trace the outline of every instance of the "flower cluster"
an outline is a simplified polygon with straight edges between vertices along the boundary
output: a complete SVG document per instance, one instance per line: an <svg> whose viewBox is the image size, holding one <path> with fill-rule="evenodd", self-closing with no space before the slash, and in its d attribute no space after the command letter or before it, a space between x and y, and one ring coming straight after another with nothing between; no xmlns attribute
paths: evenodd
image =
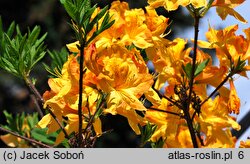
<svg viewBox="0 0 250 164"><path fill-rule="evenodd" d="M168 25L168 18L158 14L154 8L163 6L168 10L175 10L180 6L187 7L195 11L205 10L213 6L217 7L218 14L224 20L228 14L243 22L247 22L233 8L244 1L218 0L212 2L192 0L181 1L177 0L148 0L149 5L144 9L129 9L128 4L124 2L116 1L112 3L109 12L115 22L111 27L100 34L84 49L84 84L82 93L83 129L86 128L91 115L95 115L93 128L97 136L102 134L100 115L96 115L98 101L103 94L107 95L105 103L102 107L102 114L122 115L127 118L129 124L136 134L141 134L140 127L149 123L157 126L149 139L152 143L163 139L163 147L193 147L193 140L198 140L198 147L235 147L236 138L231 133L230 128L239 130L240 126L231 113L239 114L240 102L234 84L233 75L237 74L245 76L249 67L246 63L250 58L250 29L245 29L246 39L243 35L236 36L237 25L231 26L221 30L210 28L206 35L208 41L198 41L198 49L187 48L187 41L178 37L172 41L167 39L165 32ZM62 70L60 77L49 79L50 91L46 91L43 96L45 100L44 107L49 106L61 123L65 124L66 133L78 133L78 116L77 112L79 100L79 65L78 60L79 54L79 41L67 45L68 49L73 53L78 55L70 55ZM38 124L41 128L48 127L49 133L60 129L51 115L47 114ZM201 48L216 49L216 55L220 62L219 66L213 66L211 55L206 53ZM147 61L143 55L153 63L155 70L154 74L150 74L147 65ZM212 96L207 94L208 85L217 88ZM193 75L192 69L193 52L196 57ZM64 137L61 131L56 143L60 143ZM150 108L144 105L145 99L151 103ZM226 82L230 83L230 88L223 86ZM164 94L160 95L160 89L164 89ZM195 137L191 137L190 127ZM100 19L100 24L104 20Z"/></svg>

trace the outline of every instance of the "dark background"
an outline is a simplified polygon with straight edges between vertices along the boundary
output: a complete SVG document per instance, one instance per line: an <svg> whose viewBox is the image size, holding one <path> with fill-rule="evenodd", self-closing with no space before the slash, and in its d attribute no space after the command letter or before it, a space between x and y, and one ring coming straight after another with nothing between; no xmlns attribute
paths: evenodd
<svg viewBox="0 0 250 164"><path fill-rule="evenodd" d="M73 37L74 36L68 24L67 24L70 20L59 0L0 0L0 12L5 30L13 20L20 26L22 32L26 32L27 27L33 27L37 25L41 26L42 33L49 32L45 42L49 50L59 50L68 43L75 41ZM5 119L2 112L4 110L14 113L19 113L24 111L29 113L33 112L35 107L33 102L31 99L27 88L22 81L0 69L0 124L5 124ZM103 129L108 130L113 129L112 132L101 137L97 142L96 147L138 147L140 143L140 138L136 136L129 126L126 119L120 116L115 116L107 115L109 116L103 119ZM193 26L192 18L184 14L180 10L168 13L162 8L157 10L159 14L162 14L173 20L170 27L172 32L166 37L169 39L173 39L174 35L179 32L183 32L179 29L183 29ZM37 80L36 86L41 94L50 89L47 86L48 74L40 63L32 72L32 77L36 78ZM132 8L144 7L147 3L146 0L127 0ZM93 0L93 4L98 3L98 6L102 7L110 4L112 0ZM47 55L42 61L49 64L50 59ZM4 145L0 140L0 147L4 147ZM4 134L1 131L0 134Z"/></svg>

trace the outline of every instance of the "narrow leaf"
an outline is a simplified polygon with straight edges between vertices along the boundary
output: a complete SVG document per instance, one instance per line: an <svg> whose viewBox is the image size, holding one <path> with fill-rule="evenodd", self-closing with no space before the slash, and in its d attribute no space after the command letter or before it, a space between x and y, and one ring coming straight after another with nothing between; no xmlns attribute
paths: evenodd
<svg viewBox="0 0 250 164"><path fill-rule="evenodd" d="M209 63L209 59L208 59L204 61L197 66L195 72L194 76L196 77L196 76L200 74L207 65Z"/></svg>
<svg viewBox="0 0 250 164"><path fill-rule="evenodd" d="M186 74L186 75L190 80L191 77L192 67L191 63L189 63L185 66L183 66L183 69Z"/></svg>

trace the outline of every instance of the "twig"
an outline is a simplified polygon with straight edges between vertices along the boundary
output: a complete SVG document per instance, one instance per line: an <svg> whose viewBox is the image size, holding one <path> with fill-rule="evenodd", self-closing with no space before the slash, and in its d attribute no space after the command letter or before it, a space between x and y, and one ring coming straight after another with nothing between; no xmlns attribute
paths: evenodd
<svg viewBox="0 0 250 164"><path fill-rule="evenodd" d="M188 111L187 110L183 110L184 112L184 117L187 123L191 137L193 145L194 148L198 148L198 144L196 139L196 135L192 122L192 120Z"/></svg>
<svg viewBox="0 0 250 164"><path fill-rule="evenodd" d="M37 100L36 99L35 95L31 94L30 96L32 100L33 101L35 106L36 106L36 109L40 117L41 118L45 117L44 116L43 112L42 112L39 104Z"/></svg>
<svg viewBox="0 0 250 164"><path fill-rule="evenodd" d="M82 144L83 139L82 136L82 120L83 122L82 113L82 100L83 84L83 74L84 74L83 70L84 54L84 44L82 44L79 49L80 49L80 69L79 86L79 97L78 110L79 122L78 133L79 131L78 136L78 147L80 148ZM80 27L79 29L81 29Z"/></svg>
<svg viewBox="0 0 250 164"><path fill-rule="evenodd" d="M40 142L36 140L29 138L28 138L17 133L4 128L0 127L0 130L4 132L8 133L20 138L25 140L31 143L33 143L42 147L47 148L52 148L52 146L47 145Z"/></svg>
<svg viewBox="0 0 250 164"><path fill-rule="evenodd" d="M180 112L180 114L174 112L168 111L163 110L151 107L147 108L147 109L156 111L170 114L177 116L183 117Z"/></svg>
<svg viewBox="0 0 250 164"><path fill-rule="evenodd" d="M194 148L198 148L198 143L197 143L195 131L193 127L192 121L193 121L190 116L189 109L190 109L190 105L192 97L193 87L195 75L196 64L197 52L198 40L199 26L199 22L200 16L195 13L194 18L194 53L192 59L192 67L190 80L189 85L189 94L187 102L184 106L185 106L183 111L184 111L185 118L188 125L189 130L191 137L193 145Z"/></svg>
<svg viewBox="0 0 250 164"><path fill-rule="evenodd" d="M193 88L194 81L195 75L196 64L197 52L198 39L199 25L199 21L200 17L199 16L195 16L194 19L194 26L195 30L194 35L194 53L192 59L192 65L191 74L189 86L189 90L188 103L188 110L189 108L189 104L190 106L192 96Z"/></svg>
<svg viewBox="0 0 250 164"><path fill-rule="evenodd" d="M46 108L51 116L52 116L59 126L60 128L63 132L65 136L65 138L69 139L69 136L66 131L64 127L60 122L56 116L50 108L48 105L47 108Z"/></svg>
<svg viewBox="0 0 250 164"><path fill-rule="evenodd" d="M30 92L32 92L35 96L37 101L42 105L44 104L44 100L36 88L28 77L27 77L23 79L25 80L25 81L30 90ZM50 108L48 105L47 108L46 108L50 114L54 119L62 130L65 136L65 138L69 139L69 137L64 127L60 122L56 116ZM41 113L43 112L41 111L40 111Z"/></svg>
<svg viewBox="0 0 250 164"><path fill-rule="evenodd" d="M24 78L24 80L30 91L30 92L34 94L34 96L31 96L34 101L35 104L37 108L36 109L40 116L41 117L45 116L44 115L39 104L39 102L42 106L44 102L44 101L42 97L38 91L35 87L34 85L28 77Z"/></svg>
<svg viewBox="0 0 250 164"><path fill-rule="evenodd" d="M232 75L229 73L226 77L216 88L205 100L201 103L201 106L206 102L220 89L228 80Z"/></svg>
<svg viewBox="0 0 250 164"><path fill-rule="evenodd" d="M93 115L91 116L86 127L85 128L83 132L83 134L86 133L87 130L94 120L95 117L97 113L98 113L102 106L104 102L103 99L104 101L105 97L106 96L102 95L104 97L101 97L101 103L100 104Z"/></svg>
<svg viewBox="0 0 250 164"><path fill-rule="evenodd" d="M170 102L173 104L171 105L174 105L178 107L179 109L183 109L183 107L179 104L170 98L165 96L166 95L163 95L157 90L153 87L152 87L155 92L160 96L166 99Z"/></svg>

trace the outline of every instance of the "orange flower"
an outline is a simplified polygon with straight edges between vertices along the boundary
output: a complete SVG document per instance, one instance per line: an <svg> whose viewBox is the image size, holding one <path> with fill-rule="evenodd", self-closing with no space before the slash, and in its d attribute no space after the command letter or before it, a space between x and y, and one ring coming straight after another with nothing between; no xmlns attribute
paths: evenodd
<svg viewBox="0 0 250 164"><path fill-rule="evenodd" d="M169 26L168 21L169 19L161 15L159 16L156 11L157 10L150 8L148 5L146 8L146 24L148 28L151 32L152 34L153 40L158 40L157 37L161 37L165 36L163 35L167 27Z"/></svg>
<svg viewBox="0 0 250 164"><path fill-rule="evenodd" d="M30 147L28 143L28 142L21 138L15 136L11 134L6 134L4 135L0 135L0 139L8 146L10 147L21 148L28 148ZM29 116L28 116L24 118L24 121L22 126L20 130L24 133L26 137L30 137L30 134L31 128L28 123L27 121L28 117L31 117ZM20 126L19 124L16 126Z"/></svg>
<svg viewBox="0 0 250 164"><path fill-rule="evenodd" d="M66 124L65 129L68 134L76 131L77 134L79 121L78 120L78 113L79 83L78 85L79 77L79 65L77 61L77 56L70 55L67 62L63 66L62 73L61 77L57 78L53 78L48 81L51 91L46 91L43 96L45 102L44 107L49 106L60 122ZM89 117L88 114L88 108L92 114L94 114L96 109L96 100L98 99L99 95L98 91L88 86L84 85L84 90L82 94L83 96L83 113L85 117ZM42 128L48 127L48 133L54 132L58 130L59 126L51 115L47 114L39 121L38 126ZM93 125L96 133L98 136L101 132L101 123L99 118L95 118ZM59 144L64 138L63 132L60 132L58 138L57 136L56 144ZM83 130L87 124L86 120L83 120ZM91 83L88 79L87 84ZM84 76L90 78L87 76L89 72Z"/></svg>
<svg viewBox="0 0 250 164"><path fill-rule="evenodd" d="M200 126L200 131L204 136L204 141L205 147L215 148L224 147L234 147L236 140L234 136L233 138L230 129L231 128L238 130L240 130L240 125L237 123L235 118L229 115L228 110L227 103L223 97L217 96L214 100L210 99L203 105L201 109L201 113L199 117L195 116L195 120Z"/></svg>
<svg viewBox="0 0 250 164"><path fill-rule="evenodd" d="M148 57L153 63L157 72L159 72L158 78L157 78L155 86L156 89L160 89L167 81L170 85L174 85L180 82L182 76L181 75L183 71L182 66L183 65L185 61L184 61L188 56L189 53L191 49L185 50L184 50L186 43L186 41L182 39L178 38L173 41L172 42L165 39L157 40L154 41L154 47L147 48L146 51Z"/></svg>
<svg viewBox="0 0 250 164"><path fill-rule="evenodd" d="M117 45L121 47L124 47L133 45L139 48L144 49L154 46L153 40L158 40L164 36L164 33L168 25L167 23L168 19L163 16L159 16L153 8L146 7L146 13L141 9L129 9L128 3L124 2L116 1L111 4L109 12L112 17L116 22L108 29L104 31L99 35L97 37L94 41L98 52L102 51L103 49L110 48L114 45ZM79 51L76 45L80 43L78 41L67 45L68 49L72 52L79 52Z"/></svg>
<svg viewBox="0 0 250 164"><path fill-rule="evenodd" d="M152 35L146 24L144 23L146 19L144 11L141 9L130 9L128 8L128 4L125 2L116 1L111 4L111 6L109 10L111 16L112 14L115 21L114 25L110 28L104 31L96 40L96 46L98 50L97 49L98 53L102 49L111 47L113 44L117 44L123 47L125 46L129 46L133 44L137 47L144 49L153 45L152 42Z"/></svg>
<svg viewBox="0 0 250 164"><path fill-rule="evenodd" d="M176 138L178 131L178 130L182 125L180 124L184 123L183 120L181 120L179 116L174 115L162 112L152 110L148 110L147 109L145 117L149 122L154 124L158 126L157 127L154 133L151 138L151 141L155 142L161 138L164 140L165 140L166 145L164 146L169 147L178 147L181 145L180 144ZM167 100L163 98L160 105L156 107L159 109L164 111L168 111L176 113L180 113L180 109L174 106L170 106L170 102Z"/></svg>
<svg viewBox="0 0 250 164"><path fill-rule="evenodd" d="M248 140L244 142L245 141L240 141L240 148L250 148L250 140L248 138Z"/></svg>
<svg viewBox="0 0 250 164"><path fill-rule="evenodd" d="M240 104L240 100L237 94L234 84L232 80L229 80L230 86L230 92L229 99L228 103L229 113L233 113L232 112L236 114L239 114Z"/></svg>
<svg viewBox="0 0 250 164"><path fill-rule="evenodd" d="M218 15L220 16L222 20L226 20L224 19L229 15L233 16L234 17L243 23L247 23L247 21L237 12L232 8L234 8L243 3L246 0L215 0L212 5L215 6L216 6L216 10Z"/></svg>
<svg viewBox="0 0 250 164"><path fill-rule="evenodd" d="M149 3L151 7L156 8L160 6L164 6L166 9L167 10L169 11L178 9L178 8L180 5L184 7L185 7L190 4L191 4L196 8L204 7L207 3L206 0L148 0L148 4Z"/></svg>
<svg viewBox="0 0 250 164"><path fill-rule="evenodd" d="M107 108L103 111L114 115L119 114L125 116L128 120L130 125L134 131L138 134L140 133L138 126L138 123L143 124L143 120L134 110L145 111L146 109L143 104L139 99L143 94L148 92L150 88L153 83L153 78L148 72L148 70L143 60L137 50L135 49L130 50L124 49L118 46L112 46L111 48L102 51L98 53L94 50L90 53L85 53L85 63L88 69L92 71L95 74L97 87L103 91L108 94L107 101ZM89 46L94 48L94 45Z"/></svg>
<svg viewBox="0 0 250 164"><path fill-rule="evenodd" d="M249 33L249 29L244 30L245 34L246 34L246 38L243 37L245 36L239 35L238 36L234 33L238 30L238 25L235 25L227 27L225 29L221 30L216 30L210 27L208 33L207 31L206 36L209 42L201 41L198 42L200 47L205 48L215 48L216 50L216 54L220 62L220 67L226 67L227 69L231 69L233 63L234 67L237 67L239 61L245 61L250 59L249 51L250 51L249 44L250 46ZM238 70L237 74L238 73L243 76L247 76L245 71L250 69L249 68L248 66L244 66L242 70Z"/></svg>

